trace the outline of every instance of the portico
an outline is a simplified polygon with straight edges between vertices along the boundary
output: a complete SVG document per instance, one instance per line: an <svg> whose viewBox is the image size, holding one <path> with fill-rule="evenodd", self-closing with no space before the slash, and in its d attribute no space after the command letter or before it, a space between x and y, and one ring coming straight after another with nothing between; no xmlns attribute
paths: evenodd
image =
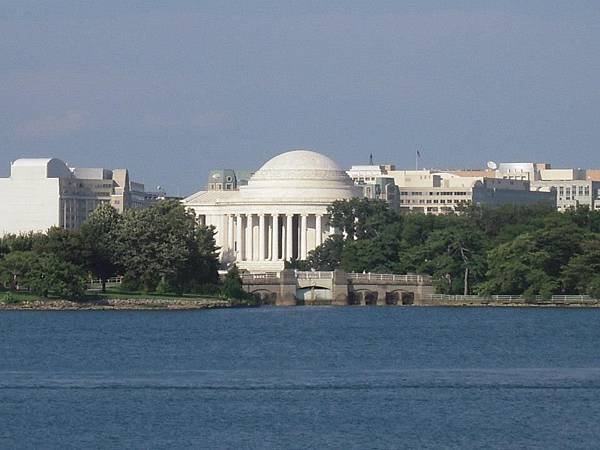
<svg viewBox="0 0 600 450"><path fill-rule="evenodd" d="M323 231L323 224L329 221L326 211L317 213L272 212L268 213L246 213L226 214L224 218L227 222L227 229L228 237L226 250L235 253L237 261L271 261L295 259L306 259L308 249L312 249L321 244L328 234Z"/></svg>

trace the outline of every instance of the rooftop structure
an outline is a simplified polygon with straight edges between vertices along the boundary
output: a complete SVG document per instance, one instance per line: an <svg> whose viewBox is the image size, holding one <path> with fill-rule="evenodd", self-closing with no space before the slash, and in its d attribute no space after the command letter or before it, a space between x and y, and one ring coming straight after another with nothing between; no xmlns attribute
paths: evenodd
<svg viewBox="0 0 600 450"><path fill-rule="evenodd" d="M363 196L367 198L384 200L388 202L393 209L398 209L399 192L395 182L394 178L387 174L395 169L395 165L371 165L354 165L346 172L356 185L362 188Z"/></svg>
<svg viewBox="0 0 600 450"><path fill-rule="evenodd" d="M247 185L250 178L253 174L253 172L246 170L220 169L217 169L210 171L207 184L207 190L236 190L243 186Z"/></svg>

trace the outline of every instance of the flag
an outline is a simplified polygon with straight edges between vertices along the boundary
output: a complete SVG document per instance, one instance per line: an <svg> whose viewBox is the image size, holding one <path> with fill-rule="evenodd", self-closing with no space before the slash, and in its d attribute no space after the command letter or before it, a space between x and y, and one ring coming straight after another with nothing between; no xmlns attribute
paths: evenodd
<svg viewBox="0 0 600 450"><path fill-rule="evenodd" d="M421 157L421 155L418 149L416 152L417 157Z"/></svg>

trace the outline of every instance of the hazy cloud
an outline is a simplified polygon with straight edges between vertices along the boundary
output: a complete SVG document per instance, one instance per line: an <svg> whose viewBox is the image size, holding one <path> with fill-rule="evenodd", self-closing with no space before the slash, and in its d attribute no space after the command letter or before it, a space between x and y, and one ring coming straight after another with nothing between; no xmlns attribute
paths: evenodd
<svg viewBox="0 0 600 450"><path fill-rule="evenodd" d="M182 117L151 113L144 115L143 120L143 125L151 128L174 129L218 129L229 126L230 122L227 113L219 111L209 111Z"/></svg>
<svg viewBox="0 0 600 450"><path fill-rule="evenodd" d="M22 137L36 138L43 137L57 137L77 131L84 127L88 113L84 111L70 110L58 115L48 115L23 122L17 125L16 130L17 134Z"/></svg>
<svg viewBox="0 0 600 450"><path fill-rule="evenodd" d="M211 111L193 116L190 121L191 125L196 128L220 128L227 125L227 114L223 112Z"/></svg>

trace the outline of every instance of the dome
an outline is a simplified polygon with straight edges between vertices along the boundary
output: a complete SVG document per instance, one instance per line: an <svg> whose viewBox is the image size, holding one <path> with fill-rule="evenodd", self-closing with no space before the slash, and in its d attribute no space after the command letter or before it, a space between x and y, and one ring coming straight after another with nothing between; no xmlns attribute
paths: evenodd
<svg viewBox="0 0 600 450"><path fill-rule="evenodd" d="M317 199L330 202L334 200L350 198L358 195L357 190L349 176L329 157L310 150L292 150L274 157L265 163L250 179L247 186L243 186L241 190L243 197L262 198L270 197L303 200Z"/></svg>
<svg viewBox="0 0 600 450"><path fill-rule="evenodd" d="M292 150L274 157L264 164L258 172L270 171L307 170L313 171L316 170L321 170L339 172L343 171L333 160L326 156L316 152L308 150Z"/></svg>

